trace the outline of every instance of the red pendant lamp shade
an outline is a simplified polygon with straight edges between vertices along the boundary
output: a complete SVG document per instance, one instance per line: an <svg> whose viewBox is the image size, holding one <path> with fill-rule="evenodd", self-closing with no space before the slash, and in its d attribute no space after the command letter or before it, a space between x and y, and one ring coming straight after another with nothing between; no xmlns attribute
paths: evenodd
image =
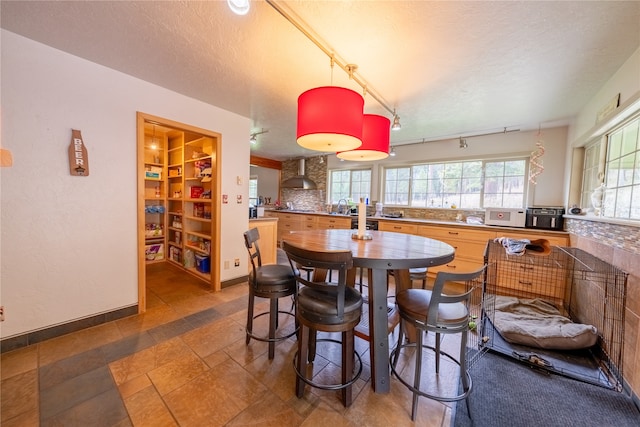
<svg viewBox="0 0 640 427"><path fill-rule="evenodd" d="M312 150L328 152L335 152L355 149L362 144L362 131L364 99L359 93L346 88L329 86L311 89L301 94L298 99L297 142L300 146Z"/></svg>
<svg viewBox="0 0 640 427"><path fill-rule="evenodd" d="M337 153L337 157L341 159L355 161L366 161L381 160L389 156L390 136L390 120L384 116L368 114L363 115L362 144L359 148L349 151L345 151Z"/></svg>

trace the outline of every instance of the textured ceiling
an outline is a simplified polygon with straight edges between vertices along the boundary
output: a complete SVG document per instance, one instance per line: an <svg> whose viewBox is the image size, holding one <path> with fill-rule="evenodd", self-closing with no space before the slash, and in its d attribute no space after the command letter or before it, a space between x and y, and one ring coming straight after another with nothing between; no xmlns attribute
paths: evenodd
<svg viewBox="0 0 640 427"><path fill-rule="evenodd" d="M401 1L275 1L320 39L340 59L358 66L357 75L401 117L402 130L392 133L392 145L513 129L535 129L566 124L640 45L640 1L609 2L583 1L509 2ZM140 1L1 1L1 28L250 118L252 132L267 130L252 149L252 154L277 159L316 155L295 144L297 96L306 89L333 84L363 92L340 68L331 69L329 57L265 1L252 1L248 16L232 15L225 1ZM365 96L365 113L392 115L370 96Z"/></svg>

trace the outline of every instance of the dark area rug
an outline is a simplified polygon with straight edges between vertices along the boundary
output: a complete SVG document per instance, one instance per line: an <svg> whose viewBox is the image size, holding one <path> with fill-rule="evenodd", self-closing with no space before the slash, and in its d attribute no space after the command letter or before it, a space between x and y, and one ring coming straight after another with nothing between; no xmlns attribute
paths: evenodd
<svg viewBox="0 0 640 427"><path fill-rule="evenodd" d="M482 356L470 370L474 388L469 396L472 421L467 412L467 403L463 400L456 404L452 426L457 427L516 427L543 426L548 427L585 426L640 427L640 412L628 395L608 389L530 367L512 358L490 352Z"/></svg>

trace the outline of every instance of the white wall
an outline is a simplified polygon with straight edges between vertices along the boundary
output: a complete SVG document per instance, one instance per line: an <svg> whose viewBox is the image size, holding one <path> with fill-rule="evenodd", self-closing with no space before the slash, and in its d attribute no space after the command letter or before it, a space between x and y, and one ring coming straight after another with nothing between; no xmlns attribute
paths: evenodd
<svg viewBox="0 0 640 427"><path fill-rule="evenodd" d="M459 140L450 140L403 146L399 145L395 147L396 156L377 162L373 162L372 185L372 199L376 199L380 192L381 179L380 174L381 166L398 165L423 161L446 161L470 159L489 156L502 157L529 155L537 148L536 144L540 139L545 151L543 158L544 171L537 178L537 185L529 185L530 206L564 206L562 185L564 174L567 138L567 127L542 129L540 136L537 131L525 131L479 137L467 138L468 148L464 149L459 149ZM328 160L328 169L354 168L369 166L369 162L342 162L334 155L329 155Z"/></svg>
<svg viewBox="0 0 640 427"><path fill-rule="evenodd" d="M570 204L579 200L581 189L583 154L577 147L581 147L592 140L601 137L603 132L614 123L618 123L628 117L640 108L640 46L627 60L617 72L602 86L594 96L582 109L573 121L569 128L566 161L566 173L564 179L564 199ZM601 122L596 122L598 112L607 105L610 100L620 93L620 108Z"/></svg>
<svg viewBox="0 0 640 427"><path fill-rule="evenodd" d="M222 261L240 257L241 267L221 271L221 280L242 276L248 270L242 236L248 225L247 214L249 147L246 140L250 127L250 120L46 46L3 30L1 66L2 147L13 151L14 167L0 169L1 235L0 304L5 305L6 321L0 324L0 336L4 338L131 305L137 304L136 110L222 133L222 191L233 202L222 206ZM80 129L89 154L90 177L72 177L69 173L67 148L71 137L71 129ZM235 203L237 193L244 195L241 206ZM236 183L241 170L242 184Z"/></svg>
<svg viewBox="0 0 640 427"><path fill-rule="evenodd" d="M622 66L607 82L581 110L571 125L569 131L569 141L573 143L582 138L596 126L596 119L599 111L606 106L611 99L618 94L620 94L620 105L627 103L637 96L640 91L640 46L627 60Z"/></svg>

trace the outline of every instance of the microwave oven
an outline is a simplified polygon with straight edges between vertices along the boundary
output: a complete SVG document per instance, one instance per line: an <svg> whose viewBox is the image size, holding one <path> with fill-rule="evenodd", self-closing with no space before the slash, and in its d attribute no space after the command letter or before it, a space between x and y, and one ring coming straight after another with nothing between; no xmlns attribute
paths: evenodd
<svg viewBox="0 0 640 427"><path fill-rule="evenodd" d="M512 227L525 227L526 221L526 210L519 208L485 208L485 225L492 225Z"/></svg>

